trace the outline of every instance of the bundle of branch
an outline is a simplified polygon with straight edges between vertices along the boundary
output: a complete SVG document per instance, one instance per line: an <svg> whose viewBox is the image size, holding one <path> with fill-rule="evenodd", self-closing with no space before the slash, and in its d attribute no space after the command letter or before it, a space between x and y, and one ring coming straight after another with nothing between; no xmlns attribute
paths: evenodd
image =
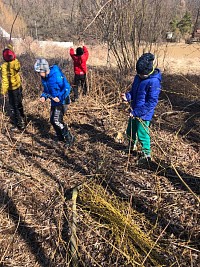
<svg viewBox="0 0 200 267"><path fill-rule="evenodd" d="M139 213L132 209L128 203L125 204L120 202L114 197L105 196L105 189L100 185L90 183L90 185L84 184L80 193L80 199L82 204L89 209L92 214L100 218L101 223L106 223L107 227L109 227L115 239L115 241L125 254L128 261L134 266L138 262L140 266L144 266L144 262L148 258L153 266L160 266L164 264L164 260L162 254L161 248L150 238L148 234L144 233L140 228L139 224L143 225L142 224L143 217ZM123 213L121 212L123 209Z"/></svg>

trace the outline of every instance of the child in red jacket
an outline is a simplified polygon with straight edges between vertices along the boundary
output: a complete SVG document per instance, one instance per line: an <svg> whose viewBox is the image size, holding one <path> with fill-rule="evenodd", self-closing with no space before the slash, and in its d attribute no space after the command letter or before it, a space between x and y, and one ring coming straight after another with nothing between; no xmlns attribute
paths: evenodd
<svg viewBox="0 0 200 267"><path fill-rule="evenodd" d="M76 54L74 53L74 49L72 48L70 48L70 56L72 57L74 64L74 72L75 74L74 79L74 83L73 87L74 97L72 100L73 102L77 101L79 96L78 89L78 88L80 84L83 90L83 95L86 95L87 93L87 83L86 81L87 67L86 63L88 59L89 55L87 47L83 45L83 47L78 47L76 50Z"/></svg>

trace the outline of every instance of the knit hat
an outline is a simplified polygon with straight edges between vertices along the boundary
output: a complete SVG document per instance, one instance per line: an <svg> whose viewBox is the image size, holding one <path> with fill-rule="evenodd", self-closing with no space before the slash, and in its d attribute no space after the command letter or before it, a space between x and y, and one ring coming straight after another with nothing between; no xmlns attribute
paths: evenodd
<svg viewBox="0 0 200 267"><path fill-rule="evenodd" d="M49 64L46 59L42 58L38 59L37 58L36 64L35 62L34 68L36 72L49 72L50 68L49 70Z"/></svg>
<svg viewBox="0 0 200 267"><path fill-rule="evenodd" d="M3 58L6 62L10 62L16 59L16 55L15 55L14 51L10 50L12 49L6 48L3 50Z"/></svg>
<svg viewBox="0 0 200 267"><path fill-rule="evenodd" d="M147 75L153 71L153 62L154 58L155 58L153 54L149 53L144 53L138 60L136 64L136 69L138 74Z"/></svg>
<svg viewBox="0 0 200 267"><path fill-rule="evenodd" d="M76 55L79 56L83 55L84 51L83 53L83 48L82 47L78 47L76 50Z"/></svg>

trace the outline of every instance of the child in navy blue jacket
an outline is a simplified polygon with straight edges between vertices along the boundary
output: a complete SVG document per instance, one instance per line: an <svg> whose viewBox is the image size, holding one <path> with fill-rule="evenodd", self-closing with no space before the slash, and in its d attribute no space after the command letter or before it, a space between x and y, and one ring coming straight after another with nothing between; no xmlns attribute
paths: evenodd
<svg viewBox="0 0 200 267"><path fill-rule="evenodd" d="M153 116L155 107L156 107L161 89L161 73L159 69L154 69L153 65L154 55L150 53L144 53L138 60L136 64L136 68L137 74L134 79L131 90L129 92L122 94L123 100L128 101L131 107L130 116L126 133L130 141L131 148L135 147L137 140L141 143L142 149L142 156L141 161L147 161L151 159L151 155L150 134L149 130L150 122Z"/></svg>
<svg viewBox="0 0 200 267"><path fill-rule="evenodd" d="M66 99L70 98L69 97L70 91L70 85L62 72L58 66L53 64L50 68L48 62L42 58L37 60L34 66L36 72L40 74L44 90L40 97L40 102L44 103L48 97L51 101L51 110L50 121L53 126L59 140L61 141L65 141L68 147L72 145L74 141L74 136L72 136L67 127L63 122L63 118L65 111L65 105L70 103L66 103Z"/></svg>

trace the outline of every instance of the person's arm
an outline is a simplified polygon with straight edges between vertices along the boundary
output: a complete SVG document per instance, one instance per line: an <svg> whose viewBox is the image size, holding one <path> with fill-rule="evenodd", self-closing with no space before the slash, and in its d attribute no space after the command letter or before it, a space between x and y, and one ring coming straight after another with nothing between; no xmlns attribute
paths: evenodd
<svg viewBox="0 0 200 267"><path fill-rule="evenodd" d="M43 91L41 95L40 96L40 101L41 99L41 98L45 98L43 99L45 100L40 102L43 102L47 99L49 98L49 92L48 87L47 87L45 82L44 82L42 78L41 79L42 84L43 88Z"/></svg>
<svg viewBox="0 0 200 267"><path fill-rule="evenodd" d="M131 100L131 91L130 91L126 93L125 92L125 97L127 102L130 102Z"/></svg>
<svg viewBox="0 0 200 267"><path fill-rule="evenodd" d="M74 52L74 48L72 46L70 49L70 55L72 58L74 60L76 56Z"/></svg>
<svg viewBox="0 0 200 267"><path fill-rule="evenodd" d="M157 79L155 79L151 85L149 87L147 93L147 97L146 95L147 100L145 104L139 107L134 108L131 112L131 114L135 117L139 117L143 116L147 114L153 110L154 110L158 102L158 100L161 89L160 81Z"/></svg>
<svg viewBox="0 0 200 267"><path fill-rule="evenodd" d="M4 95L6 94L9 88L9 83L7 69L7 65L5 62L1 67L2 82L1 87L1 94Z"/></svg>
<svg viewBox="0 0 200 267"><path fill-rule="evenodd" d="M131 90L125 93L125 97L126 101L130 102L132 99L132 90L133 90L136 85L137 87L138 78L136 75L135 77L132 84L131 89Z"/></svg>
<svg viewBox="0 0 200 267"><path fill-rule="evenodd" d="M64 83L65 93L65 97L69 96L71 89L71 87L66 77L64 75Z"/></svg>

